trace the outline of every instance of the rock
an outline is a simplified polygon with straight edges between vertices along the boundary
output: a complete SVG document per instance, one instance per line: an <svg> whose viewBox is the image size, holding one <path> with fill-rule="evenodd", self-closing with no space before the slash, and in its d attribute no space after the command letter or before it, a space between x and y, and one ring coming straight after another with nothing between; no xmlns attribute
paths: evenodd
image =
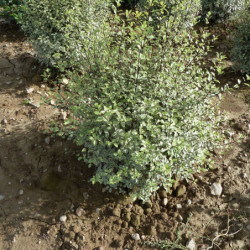
<svg viewBox="0 0 250 250"><path fill-rule="evenodd" d="M60 113L60 115L59 119L64 120L67 118L67 112L64 112L64 111Z"/></svg>
<svg viewBox="0 0 250 250"><path fill-rule="evenodd" d="M1 201L6 197L4 195L0 195L0 201Z"/></svg>
<svg viewBox="0 0 250 250"><path fill-rule="evenodd" d="M236 246L240 249L245 249L246 244L245 244L244 240L236 240Z"/></svg>
<svg viewBox="0 0 250 250"><path fill-rule="evenodd" d="M246 226L247 230L250 230L250 224L249 224Z"/></svg>
<svg viewBox="0 0 250 250"><path fill-rule="evenodd" d="M180 185L177 189L177 197L183 196L186 192L186 186L184 185Z"/></svg>
<svg viewBox="0 0 250 250"><path fill-rule="evenodd" d="M67 85L69 82L69 80L65 78L63 79L62 80L62 84Z"/></svg>
<svg viewBox="0 0 250 250"><path fill-rule="evenodd" d="M100 208L96 208L96 213L99 215L101 211L101 209Z"/></svg>
<svg viewBox="0 0 250 250"><path fill-rule="evenodd" d="M132 239L136 241L140 240L140 235L137 233L131 235Z"/></svg>
<svg viewBox="0 0 250 250"><path fill-rule="evenodd" d="M45 142L46 144L50 144L50 137L46 137L45 140Z"/></svg>
<svg viewBox="0 0 250 250"><path fill-rule="evenodd" d="M23 195L24 193L25 192L21 189L20 191L19 189L19 195Z"/></svg>
<svg viewBox="0 0 250 250"><path fill-rule="evenodd" d="M159 191L159 195L161 199L162 197L162 199L167 198L167 193L165 189L163 189Z"/></svg>
<svg viewBox="0 0 250 250"><path fill-rule="evenodd" d="M76 210L76 215L80 217L81 216L83 215L84 211L85 210L81 207L78 207Z"/></svg>
<svg viewBox="0 0 250 250"><path fill-rule="evenodd" d="M148 208L152 208L152 202L151 201L147 201L145 204L145 207Z"/></svg>
<svg viewBox="0 0 250 250"><path fill-rule="evenodd" d="M189 239L189 240L186 245L187 248L191 250L195 250L196 248L196 244L193 238Z"/></svg>
<svg viewBox="0 0 250 250"><path fill-rule="evenodd" d="M180 204L176 204L176 208L178 209L182 209L182 205Z"/></svg>
<svg viewBox="0 0 250 250"><path fill-rule="evenodd" d="M55 103L54 99L53 101L52 99L50 102L51 105L54 105Z"/></svg>
<svg viewBox="0 0 250 250"><path fill-rule="evenodd" d="M58 165L57 171L60 172L62 172L62 166L60 165Z"/></svg>
<svg viewBox="0 0 250 250"><path fill-rule="evenodd" d="M187 200L187 205L191 205L191 203L192 203L190 199Z"/></svg>
<svg viewBox="0 0 250 250"><path fill-rule="evenodd" d="M34 91L34 88L27 88L26 91L26 93L30 94L31 93Z"/></svg>
<svg viewBox="0 0 250 250"><path fill-rule="evenodd" d="M140 226L140 216L138 215L132 214L131 219L131 224L135 226L136 227Z"/></svg>
<svg viewBox="0 0 250 250"><path fill-rule="evenodd" d="M165 206L168 204L168 199L166 198L164 198L162 202L162 205Z"/></svg>
<svg viewBox="0 0 250 250"><path fill-rule="evenodd" d="M1 124L6 125L8 123L7 119L3 119L1 122Z"/></svg>
<svg viewBox="0 0 250 250"><path fill-rule="evenodd" d="M67 218L67 216L66 215L62 215L62 217L61 215L59 219L61 223L62 221L63 223L66 222Z"/></svg>
<svg viewBox="0 0 250 250"><path fill-rule="evenodd" d="M115 208L114 210L113 208L112 214L115 216L120 217L121 216L121 212L120 208Z"/></svg>
<svg viewBox="0 0 250 250"><path fill-rule="evenodd" d="M211 194L215 196L220 196L222 193L222 185L220 183L214 182L211 187Z"/></svg>
<svg viewBox="0 0 250 250"><path fill-rule="evenodd" d="M82 232L80 232L78 233L76 238L78 243L81 241L84 241L85 239L85 237Z"/></svg>
<svg viewBox="0 0 250 250"><path fill-rule="evenodd" d="M146 228L146 233L147 235L156 236L157 234L156 228L154 226L150 226Z"/></svg>

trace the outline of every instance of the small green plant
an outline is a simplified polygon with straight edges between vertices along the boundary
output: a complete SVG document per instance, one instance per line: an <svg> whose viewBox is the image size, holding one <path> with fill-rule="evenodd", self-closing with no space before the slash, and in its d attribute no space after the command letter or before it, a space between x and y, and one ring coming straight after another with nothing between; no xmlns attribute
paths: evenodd
<svg viewBox="0 0 250 250"><path fill-rule="evenodd" d="M83 148L79 158L89 164L89 167L96 167L96 173L90 181L107 185L109 191L116 190L123 193L128 191L131 195L145 201L162 185L167 190L172 184L173 176L177 175L181 179L189 179L193 173L202 170L201 165L206 162L210 150L219 143L220 138L216 130L220 118L216 116L216 110L212 103L212 98L220 92L214 85L216 69L212 67L207 71L204 66L203 59L209 50L208 40L209 34L205 32L201 36L193 29L183 29L182 16L184 0L175 5L175 15L165 20L164 24L156 28L144 17L148 15L147 11L126 11L126 17L120 15L114 6L114 14L102 29L103 39L97 39L97 44L89 49L90 56L87 62L82 60L85 70L78 74L74 72L68 72L68 83L57 96L58 107L66 109L69 115L69 119L65 120L63 125L57 127L63 135L74 140L76 144ZM164 16L163 11L157 18L161 21Z"/></svg>
<svg viewBox="0 0 250 250"><path fill-rule="evenodd" d="M99 34L96 38L98 39L102 39L102 33L100 28L108 13L108 7L109 1L103 0L62 0L58 1L44 0L23 0L22 11L22 16L20 20L22 28L29 37L32 44L37 53L39 60L48 66L56 68L61 71L68 69L79 69L84 70L80 62L90 57L89 52L91 46L97 46L93 43L99 42L90 38L98 26Z"/></svg>
<svg viewBox="0 0 250 250"><path fill-rule="evenodd" d="M231 51L231 58L233 63L233 67L236 71L240 70L241 72L249 75L250 73L250 42L249 44L250 38L250 16L249 11L244 11L240 13L239 13L237 17L237 19L236 32L234 33L233 46L232 50Z"/></svg>

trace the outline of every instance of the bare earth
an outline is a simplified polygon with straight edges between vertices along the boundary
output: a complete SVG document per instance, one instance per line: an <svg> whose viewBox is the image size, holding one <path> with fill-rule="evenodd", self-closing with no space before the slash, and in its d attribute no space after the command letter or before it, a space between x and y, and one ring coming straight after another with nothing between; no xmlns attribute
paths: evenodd
<svg viewBox="0 0 250 250"><path fill-rule="evenodd" d="M250 249L250 130L250 89L245 88L222 95L221 111L226 112L232 132L226 135L232 139L231 147L222 155L214 151L215 169L195 176L194 181L177 183L171 193L167 194L161 189L148 204L143 204L139 201L133 202L130 198L108 193L99 185L92 186L88 181L93 171L77 160L74 154L78 149L70 142L44 134L44 130L52 119L58 119L60 112L51 105L41 104L42 98L49 90L47 84L42 82L40 75L42 71L33 55L32 49L19 29L14 24L8 24L1 20L0 25L0 249L31 250L62 249L149 249L142 242L169 239L173 242L177 239L176 232L181 232L180 243L185 244L193 237L197 249L226 249ZM223 188L222 196L212 196L210 189L213 182L221 183ZM237 76L229 69L221 80L236 82ZM59 220L62 215L66 215L67 219L64 223ZM140 236L140 241L132 238L137 232Z"/></svg>

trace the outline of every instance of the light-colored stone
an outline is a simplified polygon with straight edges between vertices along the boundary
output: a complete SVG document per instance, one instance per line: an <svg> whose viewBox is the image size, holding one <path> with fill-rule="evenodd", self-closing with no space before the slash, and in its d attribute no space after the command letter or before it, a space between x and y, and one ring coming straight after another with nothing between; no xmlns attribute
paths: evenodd
<svg viewBox="0 0 250 250"><path fill-rule="evenodd" d="M46 137L45 140L45 142L46 144L50 144L50 137Z"/></svg>
<svg viewBox="0 0 250 250"><path fill-rule="evenodd" d="M166 198L164 198L162 202L163 206L166 206L168 203L168 199Z"/></svg>
<svg viewBox="0 0 250 250"><path fill-rule="evenodd" d="M26 91L28 94L32 93L34 90L34 88L27 88Z"/></svg>
<svg viewBox="0 0 250 250"><path fill-rule="evenodd" d="M131 235L132 239L136 241L140 240L140 235L137 233Z"/></svg>
<svg viewBox="0 0 250 250"><path fill-rule="evenodd" d="M84 212L84 209L82 207L78 207L76 210L76 215L80 217L80 215L81 217Z"/></svg>
<svg viewBox="0 0 250 250"><path fill-rule="evenodd" d="M216 182L214 182L211 187L211 194L215 196L220 196L222 193L222 185L220 183Z"/></svg>
<svg viewBox="0 0 250 250"><path fill-rule="evenodd" d="M182 205L180 204L176 204L176 208L178 209L182 209Z"/></svg>
<svg viewBox="0 0 250 250"><path fill-rule="evenodd" d="M19 189L19 195L23 195L24 193L25 192L21 189L20 191Z"/></svg>
<svg viewBox="0 0 250 250"><path fill-rule="evenodd" d="M63 84L67 85L69 82L69 80L65 78L63 79L62 80L62 84Z"/></svg>
<svg viewBox="0 0 250 250"><path fill-rule="evenodd" d="M62 172L62 166L60 165L58 165L57 171L60 172Z"/></svg>
<svg viewBox="0 0 250 250"><path fill-rule="evenodd" d="M192 203L190 199L187 200L187 205L191 205L191 203Z"/></svg>
<svg viewBox="0 0 250 250"><path fill-rule="evenodd" d="M1 201L6 197L4 195L0 195L0 201Z"/></svg>
<svg viewBox="0 0 250 250"><path fill-rule="evenodd" d="M62 215L61 217L60 215L60 219L59 217L60 222L66 222L67 218L67 216L66 215Z"/></svg>
<svg viewBox="0 0 250 250"><path fill-rule="evenodd" d="M67 112L64 112L64 111L60 113L60 117L58 117L62 120L65 120L67 117Z"/></svg>
<svg viewBox="0 0 250 250"><path fill-rule="evenodd" d="M187 248L191 250L195 250L196 248L196 244L193 238L192 238L190 239L189 239L186 245Z"/></svg>

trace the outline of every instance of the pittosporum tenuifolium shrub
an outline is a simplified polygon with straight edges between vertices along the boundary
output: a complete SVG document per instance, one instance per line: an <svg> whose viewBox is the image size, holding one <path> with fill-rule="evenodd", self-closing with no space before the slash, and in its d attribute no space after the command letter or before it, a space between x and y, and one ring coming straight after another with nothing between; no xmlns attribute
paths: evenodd
<svg viewBox="0 0 250 250"><path fill-rule="evenodd" d="M117 190L122 193L127 191L140 199L145 200L161 186L167 189L171 186L174 175L188 179L193 173L201 170L200 164L205 163L210 150L217 145L219 138L216 130L219 119L216 114L212 99L219 92L214 83L215 68L205 69L202 59L206 56L208 48L206 41L209 34L205 33L200 37L193 29L181 30L182 24L180 20L182 4L179 12L156 30L149 22L139 18L147 14L138 12L134 13L128 11L125 19L116 13L103 30L104 39L98 41L95 48L91 47L89 66L81 75L74 73L69 73L69 83L57 97L58 107L66 109L71 115L62 126L54 126L51 131L74 140L76 144L83 148L79 158L97 169L91 182L107 185L110 191Z"/></svg>
<svg viewBox="0 0 250 250"><path fill-rule="evenodd" d="M200 0L202 5L202 17L204 20L210 11L210 13L209 20L213 22L222 22L239 11L244 9L246 8L247 0Z"/></svg>
<svg viewBox="0 0 250 250"><path fill-rule="evenodd" d="M244 73L250 75L250 23L250 15L248 11L245 11L240 14L239 14L237 19L238 19L237 29L234 35L234 43L233 47L231 51L231 57L233 64L233 68L236 70L241 70L243 74Z"/></svg>
<svg viewBox="0 0 250 250"><path fill-rule="evenodd" d="M23 0L24 4L22 11L22 18L20 21L23 29L28 35L34 48L37 52L38 58L46 65L55 67L62 71L66 68L81 68L81 64L79 62L88 56L89 47L95 46L89 42L90 38L95 31L97 27L100 28L108 12L108 0L48 0ZM102 39L101 29L98 37L96 38Z"/></svg>
<svg viewBox="0 0 250 250"><path fill-rule="evenodd" d="M194 1L186 0L161 0L163 1L155 0L139 0L137 4L138 10L142 11L146 11L147 13L148 20L156 26L164 24L168 19L177 15L179 19L179 28L187 28L191 27L194 23L194 19L198 18L201 11L201 7L200 0L192 0ZM180 15L176 13L178 11L182 14ZM181 22L183 24L180 26Z"/></svg>

